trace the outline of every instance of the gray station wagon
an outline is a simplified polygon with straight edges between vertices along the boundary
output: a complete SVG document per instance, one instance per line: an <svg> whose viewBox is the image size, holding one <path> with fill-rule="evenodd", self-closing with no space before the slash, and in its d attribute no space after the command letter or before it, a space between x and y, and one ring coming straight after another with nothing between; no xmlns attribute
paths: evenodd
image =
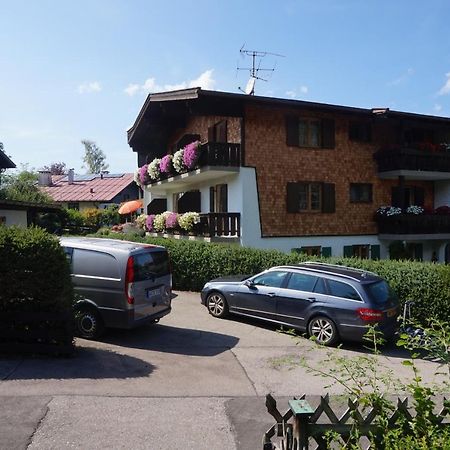
<svg viewBox="0 0 450 450"><path fill-rule="evenodd" d="M316 338L319 343L326 345L336 344L340 340L361 341L367 330L367 324L376 324L388 340L395 334L399 309L399 301L386 281L373 273L342 266L314 262L290 266L277 266L251 277L228 277L216 279L206 283L201 293L202 302L214 317L224 317L229 313L261 319L300 330Z"/></svg>
<svg viewBox="0 0 450 450"><path fill-rule="evenodd" d="M78 298L75 306L78 335L88 339L98 338L105 327L132 328L149 321L156 321L171 312L171 299L172 279L170 267L169 255L164 247L111 239L74 237L64 237L59 240L70 262L72 282Z"/></svg>

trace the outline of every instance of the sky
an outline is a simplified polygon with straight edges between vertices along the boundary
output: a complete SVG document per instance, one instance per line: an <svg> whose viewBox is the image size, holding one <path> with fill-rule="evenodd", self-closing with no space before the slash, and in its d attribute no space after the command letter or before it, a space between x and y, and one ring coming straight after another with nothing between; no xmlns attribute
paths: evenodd
<svg viewBox="0 0 450 450"><path fill-rule="evenodd" d="M126 131L134 122L149 92L156 92L198 86L207 89L236 93L248 83L249 71L236 69L251 67L251 60L240 53L241 48L271 53L261 59L260 68L276 69L260 73L267 81L257 80L255 90L256 95L294 99L367 108L388 107L395 110L450 117L450 1L444 0L184 0L0 0L0 139L6 152L19 168L38 169L55 162L63 162L77 173L86 173L83 163L84 149L81 140L92 140L103 150L111 173L132 172L137 168L137 157L128 145Z"/></svg>

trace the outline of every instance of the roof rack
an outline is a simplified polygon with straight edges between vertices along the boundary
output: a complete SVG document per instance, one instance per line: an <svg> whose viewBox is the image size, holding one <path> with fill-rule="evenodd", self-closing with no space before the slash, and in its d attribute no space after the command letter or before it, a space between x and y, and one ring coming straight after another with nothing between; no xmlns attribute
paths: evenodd
<svg viewBox="0 0 450 450"><path fill-rule="evenodd" d="M336 264L325 263L317 261L306 261L300 264L308 265L313 264L321 266L339 268L349 269L360 273L364 276L368 274L379 276L374 272L373 272L366 270L342 265Z"/></svg>

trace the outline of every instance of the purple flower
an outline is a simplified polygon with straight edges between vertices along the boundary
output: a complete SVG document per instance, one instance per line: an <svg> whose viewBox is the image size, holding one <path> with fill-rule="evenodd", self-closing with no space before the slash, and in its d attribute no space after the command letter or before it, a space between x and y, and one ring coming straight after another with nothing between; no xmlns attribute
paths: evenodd
<svg viewBox="0 0 450 450"><path fill-rule="evenodd" d="M199 141L195 141L185 146L184 151L183 158L183 162L185 166L189 169L195 168L194 167L197 161L199 154Z"/></svg>
<svg viewBox="0 0 450 450"><path fill-rule="evenodd" d="M148 165L146 164L139 168L139 179L141 183L142 184L146 184L148 181L148 174L147 169L148 171Z"/></svg>
<svg viewBox="0 0 450 450"><path fill-rule="evenodd" d="M172 212L168 214L166 218L166 228L168 229L172 229L176 227L178 223L178 214L173 212Z"/></svg>
<svg viewBox="0 0 450 450"><path fill-rule="evenodd" d="M156 215L151 214L147 216L146 222L145 225L148 232L152 231L153 227L153 223L155 216Z"/></svg>
<svg viewBox="0 0 450 450"><path fill-rule="evenodd" d="M170 173L172 168L172 155L167 155L163 157L160 162L160 171L163 173Z"/></svg>

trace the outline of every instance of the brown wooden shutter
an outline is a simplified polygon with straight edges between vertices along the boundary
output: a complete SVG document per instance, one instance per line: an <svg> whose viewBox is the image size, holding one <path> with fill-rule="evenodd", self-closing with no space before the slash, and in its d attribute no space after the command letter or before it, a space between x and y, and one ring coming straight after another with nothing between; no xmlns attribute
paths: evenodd
<svg viewBox="0 0 450 450"><path fill-rule="evenodd" d="M287 183L287 212L292 213L300 212L299 211L299 200L298 187L298 183Z"/></svg>
<svg viewBox="0 0 450 450"><path fill-rule="evenodd" d="M223 184L218 186L219 190L219 211L217 212L228 212L228 193L227 184Z"/></svg>
<svg viewBox="0 0 450 450"><path fill-rule="evenodd" d="M210 194L210 212L215 212L215 189L212 185L209 190Z"/></svg>
<svg viewBox="0 0 450 450"><path fill-rule="evenodd" d="M298 117L294 116L287 116L286 119L286 142L288 146L299 146L299 121Z"/></svg>
<svg viewBox="0 0 450 450"><path fill-rule="evenodd" d="M216 142L226 143L227 141L227 121L225 120L216 124Z"/></svg>
<svg viewBox="0 0 450 450"><path fill-rule="evenodd" d="M334 213L335 211L335 185L331 183L324 183L322 186L322 212L327 213Z"/></svg>
<svg viewBox="0 0 450 450"><path fill-rule="evenodd" d="M322 147L325 148L335 148L335 123L333 119L322 119Z"/></svg>
<svg viewBox="0 0 450 450"><path fill-rule="evenodd" d="M216 127L212 126L208 128L208 142L215 142L215 128Z"/></svg>

